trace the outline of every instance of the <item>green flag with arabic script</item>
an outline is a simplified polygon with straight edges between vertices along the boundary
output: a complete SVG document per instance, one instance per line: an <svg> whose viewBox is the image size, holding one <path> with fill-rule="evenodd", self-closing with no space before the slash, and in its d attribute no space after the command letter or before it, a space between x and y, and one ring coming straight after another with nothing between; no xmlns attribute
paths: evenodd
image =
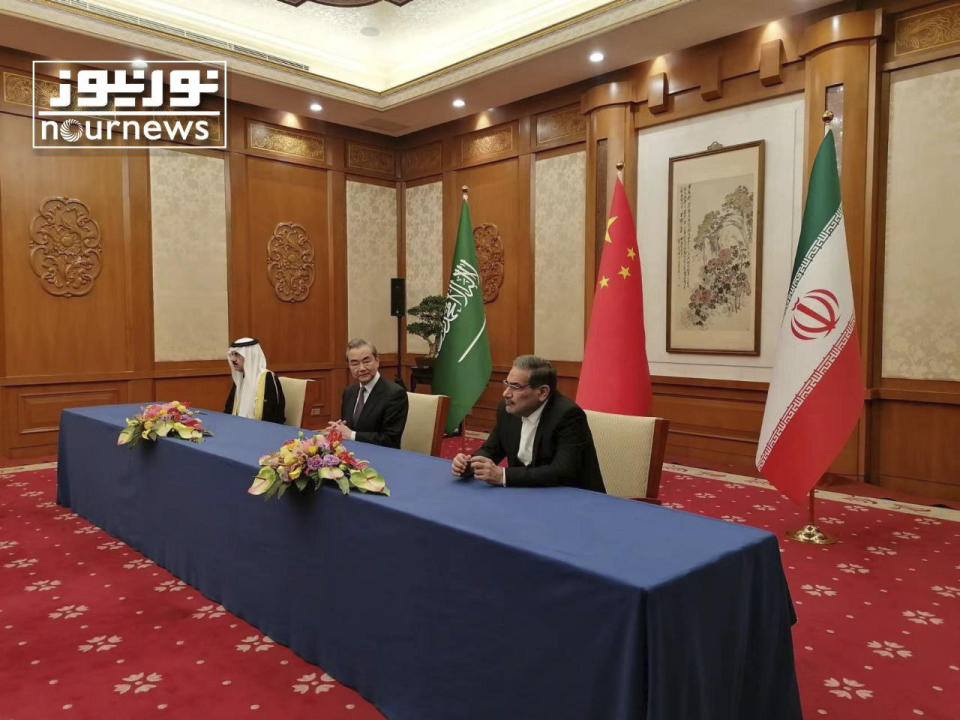
<svg viewBox="0 0 960 720"><path fill-rule="evenodd" d="M450 408L445 432L453 432L469 412L487 386L492 370L492 364L483 303L481 283L468 203L463 199L443 321L443 329L434 370L432 389L435 394L444 394L450 396Z"/></svg>

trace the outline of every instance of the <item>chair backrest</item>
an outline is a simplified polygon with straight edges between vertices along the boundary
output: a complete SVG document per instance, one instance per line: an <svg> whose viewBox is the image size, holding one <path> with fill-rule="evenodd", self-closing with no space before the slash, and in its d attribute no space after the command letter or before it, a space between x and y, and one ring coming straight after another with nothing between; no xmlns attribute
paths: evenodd
<svg viewBox="0 0 960 720"><path fill-rule="evenodd" d="M449 397L445 395L432 395L408 392L409 411L401 440L401 449L437 456L440 454L444 430L449 409Z"/></svg>
<svg viewBox="0 0 960 720"><path fill-rule="evenodd" d="M278 376L283 391L285 402L285 415L284 424L289 426L304 427L303 416L307 386L310 381L306 379Z"/></svg>
<svg viewBox="0 0 960 720"><path fill-rule="evenodd" d="M669 425L668 421L661 418L629 416L588 410L585 411L594 440L605 488L608 494L620 497L651 500L657 497Z"/></svg>

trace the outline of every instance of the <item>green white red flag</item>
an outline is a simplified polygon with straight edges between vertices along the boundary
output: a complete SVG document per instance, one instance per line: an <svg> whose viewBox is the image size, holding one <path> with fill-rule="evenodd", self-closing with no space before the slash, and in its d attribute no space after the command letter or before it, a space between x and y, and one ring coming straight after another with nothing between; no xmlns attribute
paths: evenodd
<svg viewBox="0 0 960 720"><path fill-rule="evenodd" d="M821 143L811 172L801 231L778 341L755 464L762 475L792 500L802 504L843 447L861 414L864 392L834 138L829 130Z"/></svg>

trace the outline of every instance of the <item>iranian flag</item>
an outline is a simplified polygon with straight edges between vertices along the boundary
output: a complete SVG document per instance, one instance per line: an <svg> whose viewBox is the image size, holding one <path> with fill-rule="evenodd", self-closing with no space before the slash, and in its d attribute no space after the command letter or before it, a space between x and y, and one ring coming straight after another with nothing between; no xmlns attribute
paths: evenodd
<svg viewBox="0 0 960 720"><path fill-rule="evenodd" d="M864 393L834 138L829 130L821 143L811 172L798 247L778 340L755 464L761 474L786 495L801 505L843 447L860 416Z"/></svg>

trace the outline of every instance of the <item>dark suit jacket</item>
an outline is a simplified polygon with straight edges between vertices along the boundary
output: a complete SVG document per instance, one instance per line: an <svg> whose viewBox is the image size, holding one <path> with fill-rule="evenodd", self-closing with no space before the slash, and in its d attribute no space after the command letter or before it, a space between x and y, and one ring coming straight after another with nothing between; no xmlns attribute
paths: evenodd
<svg viewBox="0 0 960 720"><path fill-rule="evenodd" d="M534 439L532 460L530 466L524 466L517 458L521 433L521 418L506 412L502 400L497 411L497 422L486 441L475 454L486 456L498 463L507 457L506 483L507 487L566 485L605 493L594 443L584 411L570 399L554 391L548 399L542 412Z"/></svg>
<svg viewBox="0 0 960 720"><path fill-rule="evenodd" d="M360 387L359 383L348 387L343 391L340 417L350 429L356 432L356 440L388 447L399 448L408 413L408 401L405 389L381 375L368 396L358 418L353 417Z"/></svg>

